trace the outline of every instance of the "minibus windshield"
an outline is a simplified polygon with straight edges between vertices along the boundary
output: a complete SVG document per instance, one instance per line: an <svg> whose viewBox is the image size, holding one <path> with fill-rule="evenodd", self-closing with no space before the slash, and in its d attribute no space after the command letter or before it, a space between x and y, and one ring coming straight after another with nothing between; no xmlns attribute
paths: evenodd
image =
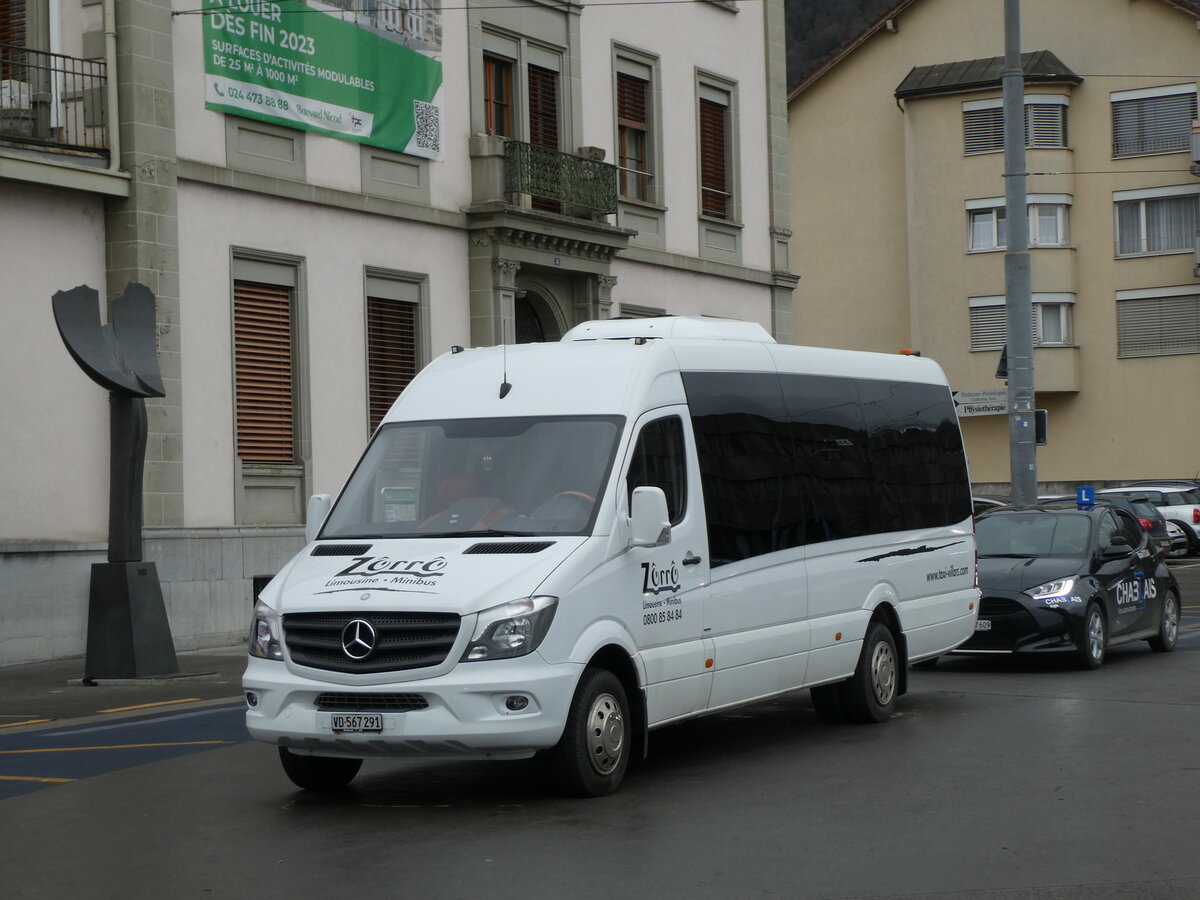
<svg viewBox="0 0 1200 900"><path fill-rule="evenodd" d="M625 419L619 416L566 416L493 418L386 424L379 430L339 498L319 536L323 538L353 538L587 534L592 529Z"/></svg>

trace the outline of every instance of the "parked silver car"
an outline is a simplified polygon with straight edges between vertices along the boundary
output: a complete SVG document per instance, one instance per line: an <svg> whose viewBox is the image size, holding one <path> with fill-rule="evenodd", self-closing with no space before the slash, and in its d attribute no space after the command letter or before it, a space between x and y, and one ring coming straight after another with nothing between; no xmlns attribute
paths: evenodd
<svg viewBox="0 0 1200 900"><path fill-rule="evenodd" d="M1096 491L1096 496L1117 495L1135 498L1143 497L1158 508L1168 522L1173 522L1183 530L1188 540L1188 556L1200 555L1200 491L1183 483L1164 482L1156 483L1139 483Z"/></svg>

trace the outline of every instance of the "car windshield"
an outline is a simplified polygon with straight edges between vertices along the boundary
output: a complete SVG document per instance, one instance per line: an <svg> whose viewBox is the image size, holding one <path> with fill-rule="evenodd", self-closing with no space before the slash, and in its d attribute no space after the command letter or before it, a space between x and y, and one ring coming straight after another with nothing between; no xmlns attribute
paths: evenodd
<svg viewBox="0 0 1200 900"><path fill-rule="evenodd" d="M1054 512L1011 512L981 517L976 524L976 536L980 557L1046 557L1051 556L1081 558L1087 552L1090 521L1086 515Z"/></svg>
<svg viewBox="0 0 1200 900"><path fill-rule="evenodd" d="M379 430L331 512L320 536L324 538L433 537L457 535L551 535L588 533L592 526L624 423L624 417L578 416L570 417L516 417L387 424Z"/></svg>

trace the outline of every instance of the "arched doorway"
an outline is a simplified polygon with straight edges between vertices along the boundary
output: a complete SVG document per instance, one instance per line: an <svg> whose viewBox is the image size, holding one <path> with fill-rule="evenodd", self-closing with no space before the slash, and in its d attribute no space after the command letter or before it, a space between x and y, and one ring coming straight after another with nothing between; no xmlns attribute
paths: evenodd
<svg viewBox="0 0 1200 900"><path fill-rule="evenodd" d="M556 315L551 301L537 291L526 289L518 290L514 299L514 343L546 342L558 340L563 330Z"/></svg>

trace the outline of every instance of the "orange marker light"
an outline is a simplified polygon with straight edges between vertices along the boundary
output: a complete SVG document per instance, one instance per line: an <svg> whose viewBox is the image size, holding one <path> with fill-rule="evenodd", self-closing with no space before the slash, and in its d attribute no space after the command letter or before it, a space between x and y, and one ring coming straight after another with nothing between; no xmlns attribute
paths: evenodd
<svg viewBox="0 0 1200 900"><path fill-rule="evenodd" d="M835 634L835 640L840 641L842 638L842 634L843 633L839 632Z"/></svg>
<svg viewBox="0 0 1200 900"><path fill-rule="evenodd" d="M974 610L975 606L975 605L972 601L969 605L969 610Z"/></svg>
<svg viewBox="0 0 1200 900"><path fill-rule="evenodd" d="M707 659L705 665L706 669L708 668L712 668L714 664L714 660L710 658L711 659Z"/></svg>

